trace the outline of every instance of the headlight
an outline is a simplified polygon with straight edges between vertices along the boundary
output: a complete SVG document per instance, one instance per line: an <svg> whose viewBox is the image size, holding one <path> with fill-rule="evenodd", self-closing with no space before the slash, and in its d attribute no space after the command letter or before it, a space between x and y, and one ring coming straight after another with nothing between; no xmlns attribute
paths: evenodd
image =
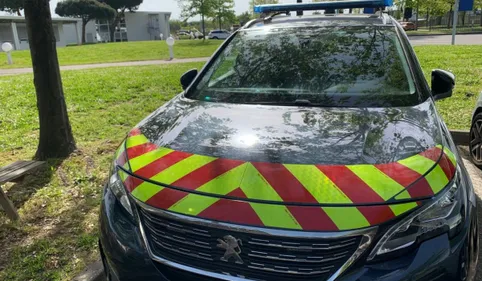
<svg viewBox="0 0 482 281"><path fill-rule="evenodd" d="M123 171L118 169L114 163L110 176L108 184L108 186L113 193L119 201L123 208L133 217L134 217L134 213L126 190L122 181L120 177L120 173L125 174Z"/></svg>
<svg viewBox="0 0 482 281"><path fill-rule="evenodd" d="M423 241L445 233L452 237L459 233L462 228L466 213L465 209L467 205L465 193L465 189L462 185L466 183L460 179L460 169L457 169L456 175L444 192L431 203L410 215L402 221L391 228L380 240L376 246L369 255L368 260L372 260L377 257L393 253L400 250L407 249Z"/></svg>

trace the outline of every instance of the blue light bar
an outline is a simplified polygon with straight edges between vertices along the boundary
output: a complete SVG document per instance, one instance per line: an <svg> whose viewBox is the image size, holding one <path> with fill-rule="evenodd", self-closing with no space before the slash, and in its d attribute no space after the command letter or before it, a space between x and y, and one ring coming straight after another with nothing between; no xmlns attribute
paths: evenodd
<svg viewBox="0 0 482 281"><path fill-rule="evenodd" d="M257 13L288 12L291 11L307 11L333 9L341 9L364 8L381 8L393 5L393 0L353 0L349 1L345 1L323 2L309 3L277 4L259 5L254 7L254 12Z"/></svg>

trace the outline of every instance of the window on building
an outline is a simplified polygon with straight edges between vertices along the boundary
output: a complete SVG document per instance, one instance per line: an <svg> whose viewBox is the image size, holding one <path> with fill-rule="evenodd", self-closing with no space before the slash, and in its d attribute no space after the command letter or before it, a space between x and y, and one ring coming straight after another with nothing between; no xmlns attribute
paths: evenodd
<svg viewBox="0 0 482 281"><path fill-rule="evenodd" d="M11 26L10 24L0 24L0 44L4 42L7 42L14 43L13 40L13 36Z"/></svg>

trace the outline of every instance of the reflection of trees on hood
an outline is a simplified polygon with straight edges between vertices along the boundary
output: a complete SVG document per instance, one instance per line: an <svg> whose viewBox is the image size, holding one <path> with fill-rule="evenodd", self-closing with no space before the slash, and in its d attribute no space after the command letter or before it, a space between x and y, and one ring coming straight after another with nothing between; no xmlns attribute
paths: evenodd
<svg viewBox="0 0 482 281"><path fill-rule="evenodd" d="M440 143L440 135L432 102L428 101L413 107L371 108L296 107L250 106L225 103L202 102L194 100L175 98L139 125L145 136L157 145L191 153L238 160L286 163L311 164L341 164L388 163L407 157ZM255 137L257 141L248 146L239 142L239 138L247 135ZM400 147L402 141L408 139L418 143L412 148Z"/></svg>
<svg viewBox="0 0 482 281"><path fill-rule="evenodd" d="M222 108L222 105L211 103L204 104L205 107L198 107L196 102L186 100L182 101L178 98L175 99L163 106L139 125L144 135L152 142L159 146L168 147L174 149L204 155L218 156L222 155L225 145L221 142L225 142L228 137L236 133L236 129L225 125L231 123L231 119L211 115L204 112L210 108ZM187 126L190 129L186 130Z"/></svg>
<svg viewBox="0 0 482 281"><path fill-rule="evenodd" d="M303 112L302 117L303 123L298 124L292 121L291 112L286 112L283 116L285 125L296 127L296 133L292 136L294 139L303 138L306 144L313 146L309 151L320 151L327 157L326 161L343 162L357 158L360 163L385 163L397 161L402 158L408 157L437 144L441 143L441 138L439 128L435 122L436 118L433 104L427 102L415 107L403 108L381 108L377 109L361 108L352 108L348 109L338 108L308 109ZM415 146L409 150L399 145L408 139L414 142ZM307 136L306 132L312 132L312 139Z"/></svg>

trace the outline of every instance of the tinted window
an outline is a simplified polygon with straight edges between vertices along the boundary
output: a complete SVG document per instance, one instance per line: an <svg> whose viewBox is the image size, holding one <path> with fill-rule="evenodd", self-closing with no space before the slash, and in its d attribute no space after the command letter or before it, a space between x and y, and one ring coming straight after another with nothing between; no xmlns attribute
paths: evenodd
<svg viewBox="0 0 482 281"><path fill-rule="evenodd" d="M265 27L240 31L235 37L220 53L195 88L188 94L191 98L216 102L247 103L288 105L295 104L322 106L400 106L417 104L426 99L417 94L411 73L394 27L367 26L363 27L301 27L283 28L266 26Z"/></svg>

